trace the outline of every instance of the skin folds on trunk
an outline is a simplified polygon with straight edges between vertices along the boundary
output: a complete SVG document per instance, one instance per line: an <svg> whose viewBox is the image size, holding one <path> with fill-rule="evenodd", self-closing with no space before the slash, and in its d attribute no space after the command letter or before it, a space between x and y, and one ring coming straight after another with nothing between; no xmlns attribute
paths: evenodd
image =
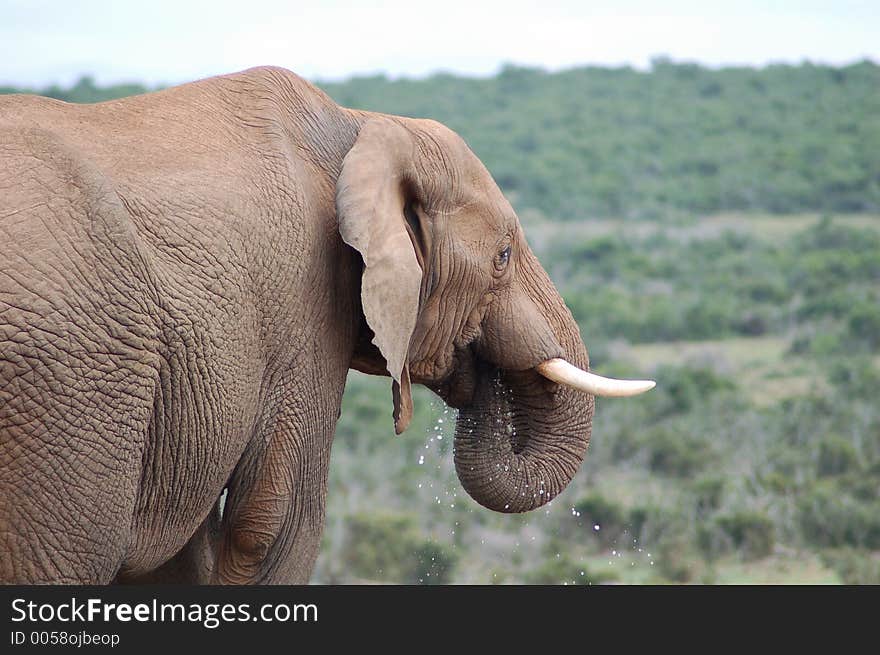
<svg viewBox="0 0 880 655"><path fill-rule="evenodd" d="M495 334L497 343L486 348L493 362L482 359L478 361L473 401L459 410L454 446L456 471L464 489L481 505L500 512L525 512L541 506L561 493L577 472L585 456L590 437L593 411L593 396L548 381L531 368L520 370L504 367L504 344L518 341L512 337L506 339L504 328L486 331ZM550 332L543 340L556 342L563 353L547 352L532 363L532 367L542 359L561 355L574 365L589 371L589 360L576 323L546 274L530 252L525 251L521 265L521 292L538 308ZM498 322L517 328L516 315ZM515 301L510 303L510 311L522 314Z"/></svg>
<svg viewBox="0 0 880 655"><path fill-rule="evenodd" d="M500 512L525 512L539 507L558 495L576 474L585 455L589 440L593 403L592 397L560 386L555 393L549 393L535 373L526 372L512 373L488 367L478 378L474 402L459 413L454 446L456 471L464 489L480 504Z"/></svg>

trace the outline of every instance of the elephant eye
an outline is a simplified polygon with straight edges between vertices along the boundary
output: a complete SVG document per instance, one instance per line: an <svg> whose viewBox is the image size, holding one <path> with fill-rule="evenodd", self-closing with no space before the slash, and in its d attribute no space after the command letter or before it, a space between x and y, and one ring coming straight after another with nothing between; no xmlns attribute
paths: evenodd
<svg viewBox="0 0 880 655"><path fill-rule="evenodd" d="M508 246L498 254L496 258L495 265L496 269L500 271L504 270L508 264L511 252L511 248L512 247Z"/></svg>

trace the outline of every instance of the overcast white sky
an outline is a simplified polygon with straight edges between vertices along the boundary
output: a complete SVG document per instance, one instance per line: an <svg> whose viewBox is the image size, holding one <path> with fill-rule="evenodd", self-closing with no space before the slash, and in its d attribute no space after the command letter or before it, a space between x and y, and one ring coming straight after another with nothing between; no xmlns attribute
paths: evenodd
<svg viewBox="0 0 880 655"><path fill-rule="evenodd" d="M520 2L516 0L387 0L383 2L268 0L56 0L0 0L0 83L40 86L53 82L65 84L88 72L102 83L130 80L151 84L174 83L263 64L281 65L312 79L336 79L381 71L392 76L421 76L440 70L481 75L492 73L506 62L556 69L585 64L646 66L654 55L715 65L810 61L842 64L867 57L880 62L880 1L829 0L723 2L678 0L561 1Z"/></svg>

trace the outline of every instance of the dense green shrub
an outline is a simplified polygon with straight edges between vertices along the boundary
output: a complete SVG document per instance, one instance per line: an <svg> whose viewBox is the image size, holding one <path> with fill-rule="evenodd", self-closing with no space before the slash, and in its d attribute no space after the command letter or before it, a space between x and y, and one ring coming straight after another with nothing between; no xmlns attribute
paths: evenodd
<svg viewBox="0 0 880 655"><path fill-rule="evenodd" d="M414 550L415 566L410 581L428 585L449 584L452 580L452 574L458 558L457 554L451 546L431 541L424 541Z"/></svg>
<svg viewBox="0 0 880 655"><path fill-rule="evenodd" d="M851 289L839 287L829 292L805 297L796 312L796 318L801 321L808 321L828 317L835 318L846 315L852 307L861 302L861 296L855 295Z"/></svg>
<svg viewBox="0 0 880 655"><path fill-rule="evenodd" d="M880 386L880 369L869 360L862 358L846 358L835 360L829 368L829 381L836 386L841 394L849 397L873 399L877 396L876 391Z"/></svg>
<svg viewBox="0 0 880 655"><path fill-rule="evenodd" d="M542 563L534 567L526 576L526 582L530 584L553 585L584 585L599 584L616 581L619 576L613 571L592 569L583 564L579 564L564 556L550 556Z"/></svg>
<svg viewBox="0 0 880 655"><path fill-rule="evenodd" d="M783 495L789 494L797 489L797 484L792 476L777 470L774 470L763 473L759 478L759 482L772 494Z"/></svg>
<svg viewBox="0 0 880 655"><path fill-rule="evenodd" d="M852 338L864 342L868 348L876 350L880 345L880 303L874 302L863 302L853 307L850 311L847 318L847 327Z"/></svg>
<svg viewBox="0 0 880 655"><path fill-rule="evenodd" d="M759 559L772 554L775 542L775 527L773 521L766 515L759 512L743 510L716 518L718 525L730 538L735 548L744 559Z"/></svg>
<svg viewBox="0 0 880 655"><path fill-rule="evenodd" d="M659 540L651 545L654 569L663 579L677 583L688 583L698 581L700 575L704 573L704 566L694 551L691 538L687 533L667 531Z"/></svg>
<svg viewBox="0 0 880 655"><path fill-rule="evenodd" d="M348 517L345 543L343 551L346 564L350 569L350 573L367 580L385 580L408 584L440 584L449 583L457 558L451 547L423 539L416 529L414 520L410 516L378 513L374 514L359 514Z"/></svg>
<svg viewBox="0 0 880 655"><path fill-rule="evenodd" d="M840 548L842 549L827 550L822 552L822 560L839 575L843 584L852 585L880 585L880 556L851 548Z"/></svg>
<svg viewBox="0 0 880 655"><path fill-rule="evenodd" d="M695 506L698 516L705 516L715 511L720 507L723 497L726 482L725 478L717 474L702 477L696 480L692 486L692 490L695 500Z"/></svg>
<svg viewBox="0 0 880 655"><path fill-rule="evenodd" d="M736 386L729 378L718 374L713 369L703 366L661 366L656 373L656 378L663 381L662 387L648 401L657 407L658 414L687 414L697 407L703 406L709 398L715 394L735 390Z"/></svg>
<svg viewBox="0 0 880 655"><path fill-rule="evenodd" d="M834 483L818 484L812 491L799 500L799 514L801 530L808 542L823 547L850 547L874 549L880 549L880 501L865 502L846 494Z"/></svg>
<svg viewBox="0 0 880 655"><path fill-rule="evenodd" d="M609 546L616 543L625 529L625 509L617 503L606 498L598 493L594 492L581 498L574 504L573 509L578 518L578 525L598 537L603 545ZM601 528L595 531L597 525Z"/></svg>
<svg viewBox="0 0 880 655"><path fill-rule="evenodd" d="M829 435L819 446L819 451L817 461L817 476L822 477L834 476L858 470L860 466L859 455L854 446L848 441L836 435Z"/></svg>
<svg viewBox="0 0 880 655"><path fill-rule="evenodd" d="M704 469L711 462L713 451L711 446L705 439L686 433L679 433L666 429L659 429L650 434L646 448L648 455L648 465L651 471L664 475L680 477L688 477Z"/></svg>
<svg viewBox="0 0 880 655"><path fill-rule="evenodd" d="M688 517L681 512L652 503L635 505L628 511L627 522L628 533L633 536L639 546L652 546L670 537L670 535L680 535L688 532Z"/></svg>
<svg viewBox="0 0 880 655"><path fill-rule="evenodd" d="M618 503L609 500L600 494L594 492L580 499L575 503L574 508L582 518L584 523L590 526L597 524L610 527L620 525L624 515L624 510Z"/></svg>
<svg viewBox="0 0 880 655"><path fill-rule="evenodd" d="M839 489L859 500L868 502L875 501L880 501L880 459L876 459L870 466L861 465L854 471L838 477L835 481Z"/></svg>

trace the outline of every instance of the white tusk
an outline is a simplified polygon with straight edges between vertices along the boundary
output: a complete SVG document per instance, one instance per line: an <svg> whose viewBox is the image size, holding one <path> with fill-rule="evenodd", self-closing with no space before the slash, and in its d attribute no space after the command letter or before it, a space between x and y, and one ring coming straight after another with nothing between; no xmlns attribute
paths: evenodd
<svg viewBox="0 0 880 655"><path fill-rule="evenodd" d="M621 380L603 377L583 370L560 358L554 358L538 364L536 368L541 375L553 381L596 396L617 397L623 397L641 394L655 387L655 381L649 380Z"/></svg>

